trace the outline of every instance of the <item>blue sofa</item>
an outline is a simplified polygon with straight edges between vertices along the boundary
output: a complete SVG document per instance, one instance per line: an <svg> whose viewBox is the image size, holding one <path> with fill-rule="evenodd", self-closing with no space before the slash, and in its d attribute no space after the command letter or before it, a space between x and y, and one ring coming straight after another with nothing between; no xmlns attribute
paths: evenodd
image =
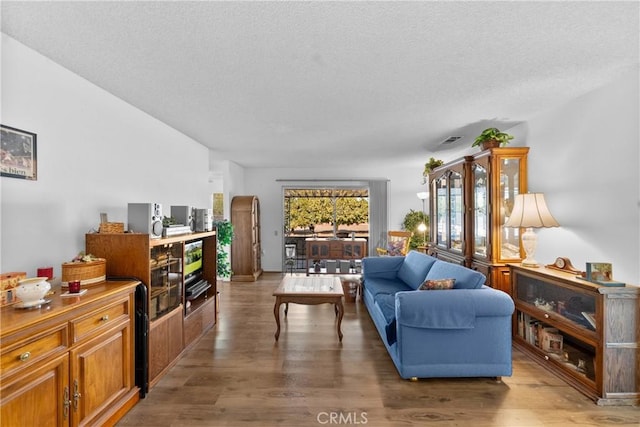
<svg viewBox="0 0 640 427"><path fill-rule="evenodd" d="M462 266L442 261L422 253L411 250L406 256L386 257L370 257L363 259L363 300L376 327L401 377L407 379L439 377L495 377L510 376L512 372L511 323L514 304L510 296L504 292L485 286L485 277L480 273ZM454 289L442 290L418 290L425 280L446 279L455 279Z"/></svg>

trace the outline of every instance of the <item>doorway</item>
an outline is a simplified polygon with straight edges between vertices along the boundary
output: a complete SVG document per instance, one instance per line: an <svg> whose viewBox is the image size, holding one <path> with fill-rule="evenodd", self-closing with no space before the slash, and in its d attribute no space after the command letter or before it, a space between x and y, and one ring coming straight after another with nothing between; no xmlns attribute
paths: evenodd
<svg viewBox="0 0 640 427"><path fill-rule="evenodd" d="M333 186L311 187L307 186L283 187L283 256L283 272L305 272L306 266L306 239L332 239L365 238L368 243L370 234L369 225L369 189L365 187L347 186L349 187Z"/></svg>

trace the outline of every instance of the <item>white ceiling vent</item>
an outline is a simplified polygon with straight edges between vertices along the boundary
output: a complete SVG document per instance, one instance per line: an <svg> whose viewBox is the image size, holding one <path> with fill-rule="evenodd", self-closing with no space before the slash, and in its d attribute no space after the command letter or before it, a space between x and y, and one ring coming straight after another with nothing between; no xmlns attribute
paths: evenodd
<svg viewBox="0 0 640 427"><path fill-rule="evenodd" d="M451 136L441 142L441 145L446 145L451 144L456 141L462 138L461 136Z"/></svg>

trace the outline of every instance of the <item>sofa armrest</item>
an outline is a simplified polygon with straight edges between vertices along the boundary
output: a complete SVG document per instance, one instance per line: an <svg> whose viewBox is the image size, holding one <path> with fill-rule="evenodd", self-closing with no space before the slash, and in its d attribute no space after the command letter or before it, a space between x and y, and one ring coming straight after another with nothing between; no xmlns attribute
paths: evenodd
<svg viewBox="0 0 640 427"><path fill-rule="evenodd" d="M395 297L396 311L396 320L399 325L422 328L443 329L464 329L473 328L477 317L498 317L511 316L514 310L514 304L510 296L503 292L484 286L479 289L463 289L443 290L398 292Z"/></svg>
<svg viewBox="0 0 640 427"><path fill-rule="evenodd" d="M405 256L395 256L391 257L364 257L362 261L363 281L369 278L374 278L395 279L404 261Z"/></svg>

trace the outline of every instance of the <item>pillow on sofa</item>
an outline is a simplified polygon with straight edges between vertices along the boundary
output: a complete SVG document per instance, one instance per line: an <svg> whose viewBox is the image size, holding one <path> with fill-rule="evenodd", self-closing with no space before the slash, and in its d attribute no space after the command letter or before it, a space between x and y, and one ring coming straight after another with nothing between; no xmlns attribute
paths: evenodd
<svg viewBox="0 0 640 427"><path fill-rule="evenodd" d="M425 280L434 279L450 278L452 277L456 279L454 286L454 289L477 289L482 287L486 280L485 276L477 271L467 268L463 266L443 261L437 261L431 268L426 275Z"/></svg>
<svg viewBox="0 0 640 427"><path fill-rule="evenodd" d="M437 259L423 253L412 250L404 257L404 261L401 266L397 274L397 277L413 289L417 290L424 281L427 276L427 274L437 260ZM438 278L455 277L454 275L441 275L432 278Z"/></svg>
<svg viewBox="0 0 640 427"><path fill-rule="evenodd" d="M453 289L455 282L455 278L450 278L446 279L426 279L418 289L419 290L444 290Z"/></svg>
<svg viewBox="0 0 640 427"><path fill-rule="evenodd" d="M403 240L398 240L396 241L392 241L388 243L387 247L388 255L391 256L401 256L404 254L402 253L405 244Z"/></svg>

